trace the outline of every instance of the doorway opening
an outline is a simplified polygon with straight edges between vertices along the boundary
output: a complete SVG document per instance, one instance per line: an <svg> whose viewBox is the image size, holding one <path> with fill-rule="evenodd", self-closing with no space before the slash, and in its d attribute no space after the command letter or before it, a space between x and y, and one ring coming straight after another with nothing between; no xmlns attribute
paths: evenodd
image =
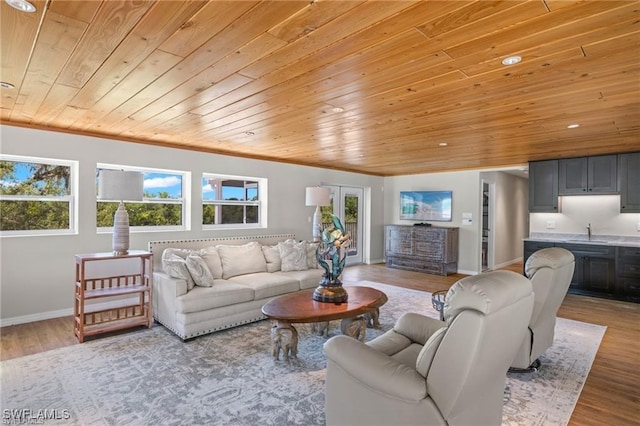
<svg viewBox="0 0 640 426"><path fill-rule="evenodd" d="M495 188L495 184L482 181L482 213L481 246L480 254L481 252L481 271L485 271L493 269L494 263L494 243L493 220L493 204Z"/></svg>

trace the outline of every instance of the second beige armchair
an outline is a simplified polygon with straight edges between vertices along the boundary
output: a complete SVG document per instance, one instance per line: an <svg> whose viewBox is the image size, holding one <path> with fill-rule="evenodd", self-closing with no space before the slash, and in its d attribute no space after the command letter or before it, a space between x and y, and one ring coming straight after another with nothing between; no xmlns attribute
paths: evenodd
<svg viewBox="0 0 640 426"><path fill-rule="evenodd" d="M525 273L532 283L534 294L534 306L531 318L528 325L527 333L520 347L512 364L513 371L518 370L532 371L538 368L540 364L539 358L553 343L557 311L565 297L572 279L574 270L574 255L568 250L559 247L543 248L533 253L527 260L525 266Z"/></svg>

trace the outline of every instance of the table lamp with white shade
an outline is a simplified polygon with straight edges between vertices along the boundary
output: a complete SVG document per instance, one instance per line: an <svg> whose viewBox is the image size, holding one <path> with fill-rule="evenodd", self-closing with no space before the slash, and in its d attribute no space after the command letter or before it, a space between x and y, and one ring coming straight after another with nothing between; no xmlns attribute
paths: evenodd
<svg viewBox="0 0 640 426"><path fill-rule="evenodd" d="M306 187L306 195L305 202L306 206L317 206L313 218L313 232L312 230L313 241L321 241L322 225L322 216L320 210L320 206L325 206L330 205L330 188L318 186L314 187Z"/></svg>
<svg viewBox="0 0 640 426"><path fill-rule="evenodd" d="M128 253L129 247L129 219L128 214L124 205L124 201L143 201L143 175L141 172L118 170L100 170L99 176L98 193L98 199L103 200L112 200L121 202L114 216L113 245L113 253L116 255L123 255Z"/></svg>

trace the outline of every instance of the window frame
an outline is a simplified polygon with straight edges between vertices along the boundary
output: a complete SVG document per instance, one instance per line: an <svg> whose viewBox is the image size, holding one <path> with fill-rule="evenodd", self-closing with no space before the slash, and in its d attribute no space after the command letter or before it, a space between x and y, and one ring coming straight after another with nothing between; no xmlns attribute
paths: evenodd
<svg viewBox="0 0 640 426"><path fill-rule="evenodd" d="M180 175L182 178L182 198L149 198L143 197L143 201L129 202L125 202L125 206L132 203L153 204L180 204L182 207L182 225L164 226L130 226L130 233L158 232L177 231L189 231L191 228L191 190L191 172L187 171L164 169L157 168L125 165L120 165L108 163L96 163L96 203L106 202L113 203L114 201L97 199L97 191L98 173L100 169L115 170L134 171L144 173L153 173L173 175ZM107 227L103 227L97 226L97 203L96 205L96 229L98 234L106 234L113 233L113 226Z"/></svg>
<svg viewBox="0 0 640 426"><path fill-rule="evenodd" d="M240 229L266 229L268 226L268 218L267 214L268 210L268 179L264 178L223 174L204 172L201 178L201 190L202 212L200 220L203 230ZM257 187L258 201L244 200L205 200L203 195L204 187L203 181L209 182L214 179L221 180L235 180L247 182L248 181L257 183ZM257 223L246 223L246 215L243 217L244 223L222 224L223 223L213 224L204 224L204 209L205 205L224 206L256 206L258 209L258 219ZM219 217L218 212L215 217Z"/></svg>
<svg viewBox="0 0 640 426"><path fill-rule="evenodd" d="M0 231L0 238L11 237L21 237L67 235L76 235L79 233L78 228L78 204L79 187L78 183L79 177L79 161L44 157L25 156L21 155L0 154L0 160L21 163L28 163L41 164L70 167L69 184L69 195L61 196L16 195L10 195L0 194L0 200L13 201L39 201L46 202L50 201L61 202L68 202L69 221L68 228L64 229L10 230L12 231Z"/></svg>

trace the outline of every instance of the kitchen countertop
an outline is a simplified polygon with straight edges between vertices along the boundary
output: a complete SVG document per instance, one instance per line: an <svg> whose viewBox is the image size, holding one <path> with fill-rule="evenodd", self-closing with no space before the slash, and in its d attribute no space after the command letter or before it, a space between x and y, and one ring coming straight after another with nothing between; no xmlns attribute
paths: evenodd
<svg viewBox="0 0 640 426"><path fill-rule="evenodd" d="M604 245L613 246L640 247L640 237L622 236L598 235L592 235L591 240L584 234L572 234L550 233L532 233L528 238L524 238L524 241L551 242L556 243L579 244Z"/></svg>

